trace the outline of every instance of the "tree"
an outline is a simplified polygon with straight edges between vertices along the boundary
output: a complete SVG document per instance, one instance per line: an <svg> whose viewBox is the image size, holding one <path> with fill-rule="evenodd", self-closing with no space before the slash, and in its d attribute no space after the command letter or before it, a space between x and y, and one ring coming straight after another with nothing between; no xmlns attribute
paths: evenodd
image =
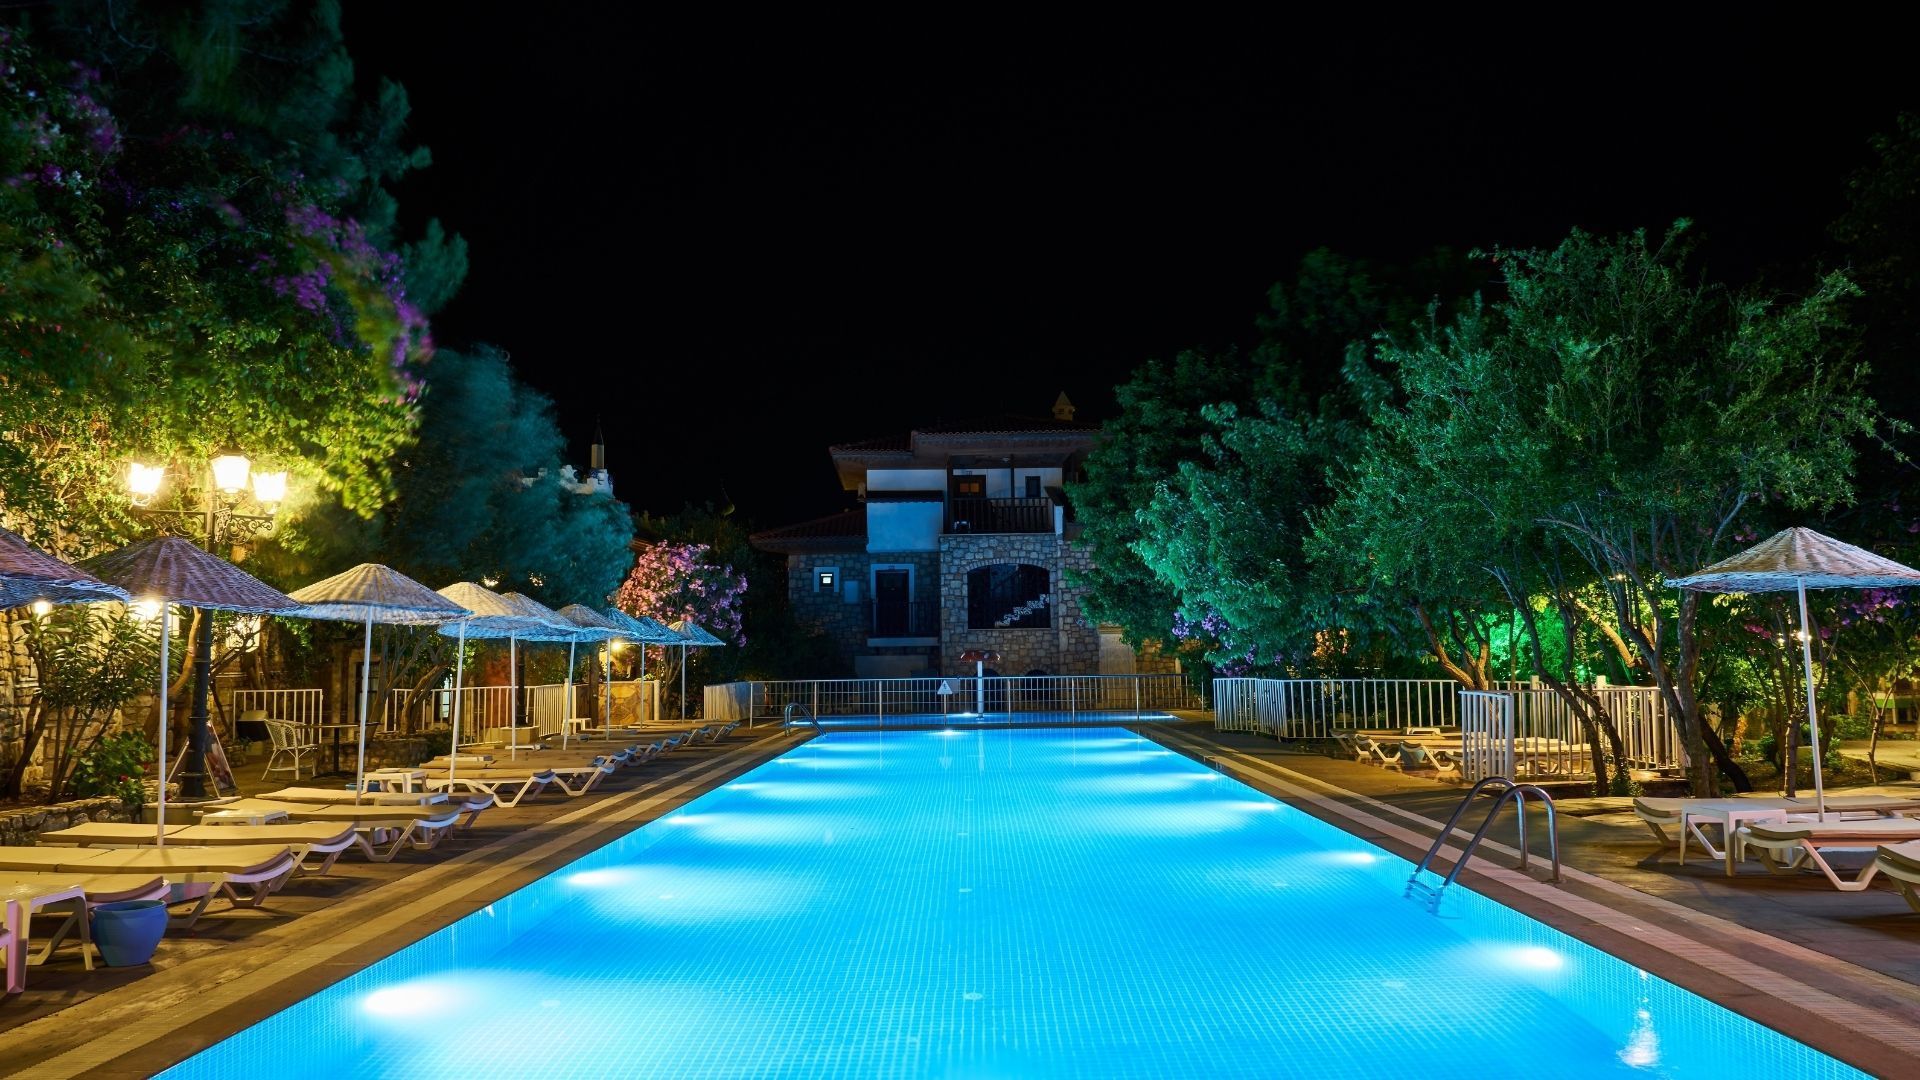
<svg viewBox="0 0 1920 1080"><path fill-rule="evenodd" d="M614 601L621 610L669 624L690 619L729 645L746 645L742 621L743 600L749 581L732 566L714 560L709 544L663 542L643 545L625 582L621 586ZM681 664L704 662L700 655L712 650L697 648L685 651L662 647L664 663L657 669L670 688L674 687Z"/></svg>
<svg viewBox="0 0 1920 1080"><path fill-rule="evenodd" d="M1506 295L1392 354L1412 413L1422 424L1404 431L1401 450L1431 457L1377 497L1410 532L1437 537L1498 582L1509 600L1543 594L1574 631L1584 618L1658 685L1696 763L1696 788L1708 792L1714 763L1731 773L1731 759L1698 708L1701 597L1690 593L1676 600L1664 582L1722 558L1735 527L1770 509L1816 512L1848 498L1857 440L1873 436L1879 419L1865 393L1840 304L1854 292L1844 277L1828 275L1799 297L1779 297L1697 281L1687 268L1686 223L1655 245L1642 233L1602 239L1576 232L1554 250L1495 252Z"/></svg>
<svg viewBox="0 0 1920 1080"><path fill-rule="evenodd" d="M1262 663L1343 655L1323 648L1331 611L1353 600L1327 582L1306 586L1307 561L1300 549L1307 513L1325 499L1324 472L1354 443L1385 384L1367 368L1375 334L1406 325L1436 291L1451 295L1461 278L1461 264L1444 253L1395 272L1320 250L1305 256L1293 281L1274 285L1253 350L1191 350L1143 364L1118 391L1120 410L1087 460L1085 480L1068 487L1094 568L1079 575L1093 616L1121 624L1131 642L1185 639L1223 664L1246 665L1249 653ZM1209 570L1210 565L1231 566L1229 587Z"/></svg>

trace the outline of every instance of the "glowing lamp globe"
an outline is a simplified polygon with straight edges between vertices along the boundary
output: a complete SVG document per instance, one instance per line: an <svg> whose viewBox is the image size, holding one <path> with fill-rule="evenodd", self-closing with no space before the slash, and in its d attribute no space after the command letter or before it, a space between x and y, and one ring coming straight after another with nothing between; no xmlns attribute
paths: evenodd
<svg viewBox="0 0 1920 1080"><path fill-rule="evenodd" d="M243 455L229 453L216 456L211 463L216 487L225 494L234 495L247 488L251 461Z"/></svg>
<svg viewBox="0 0 1920 1080"><path fill-rule="evenodd" d="M253 490L256 500L269 506L275 506L285 499L288 485L288 474L285 470L274 472L255 472L252 477Z"/></svg>

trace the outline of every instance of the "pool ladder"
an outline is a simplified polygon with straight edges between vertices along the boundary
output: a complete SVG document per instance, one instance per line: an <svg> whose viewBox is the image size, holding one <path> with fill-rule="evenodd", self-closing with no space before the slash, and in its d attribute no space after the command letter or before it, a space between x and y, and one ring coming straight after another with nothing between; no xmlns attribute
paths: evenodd
<svg viewBox="0 0 1920 1080"><path fill-rule="evenodd" d="M1546 810L1549 850L1552 868L1548 881L1558 883L1562 879L1557 837L1557 820L1553 800L1547 792L1534 784L1519 784L1507 777L1493 776L1480 779L1467 793L1408 880L1404 896L1410 899L1417 893L1427 900L1429 911L1437 911L1445 890L1452 884L1489 831L1500 810L1511 800L1515 805L1518 829L1519 869L1527 870L1530 856L1528 841L1526 802L1528 798L1536 798ZM1463 848L1458 858L1443 880L1436 887L1420 880L1452 835L1461 818L1482 790L1497 785L1503 788L1477 830Z"/></svg>
<svg viewBox="0 0 1920 1080"><path fill-rule="evenodd" d="M785 707L782 724L783 729L790 733L800 724L806 724L811 725L815 732L819 733L821 729L818 719L808 709L805 705L799 702L790 702Z"/></svg>

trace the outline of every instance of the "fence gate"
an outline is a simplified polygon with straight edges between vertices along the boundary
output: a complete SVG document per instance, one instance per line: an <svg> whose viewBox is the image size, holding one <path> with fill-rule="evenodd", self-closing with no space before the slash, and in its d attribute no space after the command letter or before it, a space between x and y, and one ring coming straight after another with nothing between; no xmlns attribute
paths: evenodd
<svg viewBox="0 0 1920 1080"><path fill-rule="evenodd" d="M1476 781L1491 776L1514 777L1515 755L1514 747L1516 691L1473 691L1461 690L1457 696L1462 743L1462 772L1467 780Z"/></svg>

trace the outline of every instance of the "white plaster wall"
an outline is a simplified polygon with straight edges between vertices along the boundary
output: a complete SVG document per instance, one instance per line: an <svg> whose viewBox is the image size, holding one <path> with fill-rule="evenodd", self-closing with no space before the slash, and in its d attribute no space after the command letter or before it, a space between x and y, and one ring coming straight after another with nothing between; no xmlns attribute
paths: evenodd
<svg viewBox="0 0 1920 1080"><path fill-rule="evenodd" d="M889 491L912 490L943 491L947 488L945 471L938 469L870 469L865 476L868 491Z"/></svg>
<svg viewBox="0 0 1920 1080"><path fill-rule="evenodd" d="M867 503L867 551L873 552L938 551L943 519L943 504L938 502Z"/></svg>

